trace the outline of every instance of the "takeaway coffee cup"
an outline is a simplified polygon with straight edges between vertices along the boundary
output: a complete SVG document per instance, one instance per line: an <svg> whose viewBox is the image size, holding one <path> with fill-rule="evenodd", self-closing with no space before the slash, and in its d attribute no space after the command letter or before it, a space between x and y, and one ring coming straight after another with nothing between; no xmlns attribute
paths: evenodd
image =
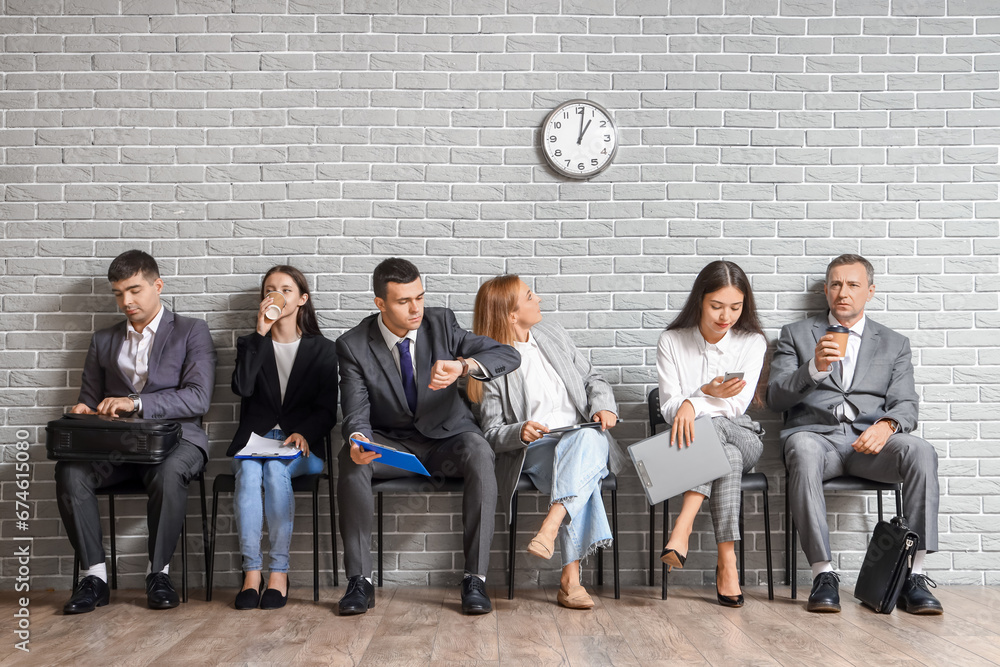
<svg viewBox="0 0 1000 667"><path fill-rule="evenodd" d="M850 330L846 327L839 325L831 325L826 328L826 333L833 335L833 340L839 347L839 355L842 359L846 354L847 345L850 333Z"/></svg>
<svg viewBox="0 0 1000 667"><path fill-rule="evenodd" d="M273 291L266 294L264 298L271 297L274 302L265 309L265 317L269 320L275 320L279 319L286 302L285 297L279 292Z"/></svg>

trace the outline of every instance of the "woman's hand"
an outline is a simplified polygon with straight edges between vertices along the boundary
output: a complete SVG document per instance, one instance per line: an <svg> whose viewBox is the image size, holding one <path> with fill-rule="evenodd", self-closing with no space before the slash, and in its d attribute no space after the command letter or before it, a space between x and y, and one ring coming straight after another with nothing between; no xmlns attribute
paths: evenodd
<svg viewBox="0 0 1000 667"><path fill-rule="evenodd" d="M291 446L302 451L304 456L308 457L310 454L309 446L305 438L300 433L293 433L292 435L288 436L282 444L282 446Z"/></svg>
<svg viewBox="0 0 1000 667"><path fill-rule="evenodd" d="M593 422L601 422L601 430L604 431L615 426L618 418L614 413L608 410L601 410L593 415Z"/></svg>
<svg viewBox="0 0 1000 667"><path fill-rule="evenodd" d="M275 302L272 296L266 296L264 300L260 303L258 310L256 330L261 336L265 336L271 329L275 321L268 319L265 315L267 308Z"/></svg>
<svg viewBox="0 0 1000 667"><path fill-rule="evenodd" d="M520 439L526 443L530 443L543 437L549 432L549 428L543 424L533 421L526 421L522 427L520 434Z"/></svg>
<svg viewBox="0 0 1000 667"><path fill-rule="evenodd" d="M744 388L746 383L743 379L735 378L725 381L723 376L718 376L701 387L701 391L707 395L721 399L737 396Z"/></svg>
<svg viewBox="0 0 1000 667"><path fill-rule="evenodd" d="M682 445L690 447L694 440L694 422L696 417L696 413L694 407L691 402L686 400L677 411L671 429L671 446L675 445L680 449Z"/></svg>

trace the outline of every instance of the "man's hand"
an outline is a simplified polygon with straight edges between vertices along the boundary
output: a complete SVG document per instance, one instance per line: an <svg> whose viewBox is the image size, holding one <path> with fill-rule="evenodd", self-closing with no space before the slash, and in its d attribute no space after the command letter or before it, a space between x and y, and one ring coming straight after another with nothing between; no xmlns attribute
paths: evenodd
<svg viewBox="0 0 1000 667"><path fill-rule="evenodd" d="M463 371L463 367L462 363L456 360L438 360L432 367L431 372L429 388L435 390L446 388L458 379Z"/></svg>
<svg viewBox="0 0 1000 667"><path fill-rule="evenodd" d="M696 417L696 413L694 408L690 401L684 401L675 416L671 429L671 446L675 445L680 449L682 444L689 447L693 443L694 435L694 422Z"/></svg>
<svg viewBox="0 0 1000 667"><path fill-rule="evenodd" d="M707 395L721 399L737 396L744 388L746 384L744 380L737 378L733 378L728 381L724 381L724 376L718 376L701 387L701 391Z"/></svg>
<svg viewBox="0 0 1000 667"><path fill-rule="evenodd" d="M891 425L888 422L880 421L865 430L852 445L853 449L859 453L868 454L878 454L883 448L888 439L894 432Z"/></svg>
<svg viewBox="0 0 1000 667"><path fill-rule="evenodd" d="M309 446L307 441L300 433L293 433L292 435L288 436L282 444L282 446L291 446L302 451L304 456L308 457L310 454Z"/></svg>
<svg viewBox="0 0 1000 667"><path fill-rule="evenodd" d="M350 456L353 462L359 465L365 465L369 464L376 459L381 457L381 454L373 451L364 450L351 440L350 445ZM368 438L360 434L353 434L352 439L369 442Z"/></svg>
<svg viewBox="0 0 1000 667"><path fill-rule="evenodd" d="M543 437L549 432L549 428L545 425L534 421L526 421L522 427L520 435L521 440L526 443L530 443Z"/></svg>
<svg viewBox="0 0 1000 667"><path fill-rule="evenodd" d="M842 359L839 346L834 341L832 334L826 334L818 340L814 354L816 367L819 372L827 372L833 363Z"/></svg>
<svg viewBox="0 0 1000 667"><path fill-rule="evenodd" d="M98 413L92 409L84 403L78 403L72 407L69 411L70 414L89 414L91 415Z"/></svg>
<svg viewBox="0 0 1000 667"><path fill-rule="evenodd" d="M604 431L615 426L618 419L614 413L608 410L601 410L593 415L593 422L601 422L601 430Z"/></svg>
<svg viewBox="0 0 1000 667"><path fill-rule="evenodd" d="M133 399L126 397L111 397L103 399L98 405L96 412L101 415L108 415L114 417L118 417L119 413L126 414L131 413L134 407L134 403Z"/></svg>

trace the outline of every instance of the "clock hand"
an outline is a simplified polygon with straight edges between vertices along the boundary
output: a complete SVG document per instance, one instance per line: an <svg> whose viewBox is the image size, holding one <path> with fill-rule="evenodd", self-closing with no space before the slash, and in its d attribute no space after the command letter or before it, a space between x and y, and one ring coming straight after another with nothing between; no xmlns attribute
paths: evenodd
<svg viewBox="0 0 1000 667"><path fill-rule="evenodd" d="M584 115L582 112L582 108L580 114L581 118L580 125L580 130L577 143L579 144L584 132Z"/></svg>
<svg viewBox="0 0 1000 667"><path fill-rule="evenodd" d="M592 121L588 120L586 124L581 130L578 139L577 143L579 146L582 142L582 139L584 135ZM582 123L582 118L581 121Z"/></svg>

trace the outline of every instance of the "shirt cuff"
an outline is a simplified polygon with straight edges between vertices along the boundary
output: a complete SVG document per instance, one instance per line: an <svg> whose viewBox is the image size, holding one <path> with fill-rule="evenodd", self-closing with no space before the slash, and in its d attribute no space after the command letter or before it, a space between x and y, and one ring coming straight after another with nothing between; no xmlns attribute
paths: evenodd
<svg viewBox="0 0 1000 667"><path fill-rule="evenodd" d="M470 363L470 369L469 376L478 380L490 380L492 376L488 372L480 363L470 356L469 358L466 358L466 362L472 362L475 364L476 371L472 371L472 364Z"/></svg>
<svg viewBox="0 0 1000 667"><path fill-rule="evenodd" d="M832 372L832 367L826 371L819 371L815 362L815 357L810 359L809 366L809 374L812 380L817 383L828 377Z"/></svg>

